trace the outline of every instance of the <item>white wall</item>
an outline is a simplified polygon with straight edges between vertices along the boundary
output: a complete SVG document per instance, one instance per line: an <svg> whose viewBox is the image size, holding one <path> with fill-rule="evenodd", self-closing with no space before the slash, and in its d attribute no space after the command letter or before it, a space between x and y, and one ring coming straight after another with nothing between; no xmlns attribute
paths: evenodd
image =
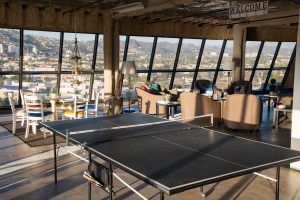
<svg viewBox="0 0 300 200"><path fill-rule="evenodd" d="M300 151L300 26L298 25L297 43L296 52L295 70L294 75L294 79L293 108L292 119L291 148ZM300 162L296 162L291 164L291 168L295 169L300 170ZM300 20L300 14L299 15L299 22ZM300 13L300 9L299 8L299 13Z"/></svg>

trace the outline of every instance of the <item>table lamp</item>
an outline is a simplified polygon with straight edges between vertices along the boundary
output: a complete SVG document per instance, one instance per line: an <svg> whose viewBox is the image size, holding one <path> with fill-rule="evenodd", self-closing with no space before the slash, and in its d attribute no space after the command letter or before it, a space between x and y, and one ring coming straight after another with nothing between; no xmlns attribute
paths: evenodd
<svg viewBox="0 0 300 200"><path fill-rule="evenodd" d="M134 110L131 110L130 107L130 89L132 89L131 86L131 76L135 74L136 74L136 68L135 61L124 61L121 68L121 73L124 75L128 75L128 86L127 95L129 103L128 104L128 110L124 110L124 112L128 112L129 113L134 112Z"/></svg>

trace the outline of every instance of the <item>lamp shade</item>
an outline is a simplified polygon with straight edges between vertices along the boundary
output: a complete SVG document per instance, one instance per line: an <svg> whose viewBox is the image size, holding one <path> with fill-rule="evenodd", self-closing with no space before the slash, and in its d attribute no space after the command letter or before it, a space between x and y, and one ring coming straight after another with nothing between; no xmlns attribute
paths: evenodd
<svg viewBox="0 0 300 200"><path fill-rule="evenodd" d="M134 74L136 74L136 68L135 61L124 61L121 68L121 73L125 75Z"/></svg>
<svg viewBox="0 0 300 200"><path fill-rule="evenodd" d="M224 64L224 68L222 69L227 70L234 70L235 68L235 62L231 61L226 62Z"/></svg>

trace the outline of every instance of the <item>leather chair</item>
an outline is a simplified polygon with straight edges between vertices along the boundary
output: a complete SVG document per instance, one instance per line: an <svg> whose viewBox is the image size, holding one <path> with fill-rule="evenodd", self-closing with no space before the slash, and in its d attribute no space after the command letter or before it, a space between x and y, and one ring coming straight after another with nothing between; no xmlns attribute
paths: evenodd
<svg viewBox="0 0 300 200"><path fill-rule="evenodd" d="M262 105L259 97L256 96L251 94L232 94L234 95L229 95L225 103L223 115L223 121L225 126L231 129L246 130L251 130L253 131L259 129L261 124L262 114Z"/></svg>
<svg viewBox="0 0 300 200"><path fill-rule="evenodd" d="M252 92L252 83L248 81L236 81L232 83L229 87L227 91L227 92L229 95L234 94L251 94Z"/></svg>
<svg viewBox="0 0 300 200"><path fill-rule="evenodd" d="M214 124L219 124L221 121L221 103L223 102L213 100L209 97L201 94L200 93L190 92L180 93L181 112L183 121L184 120L188 120L186 122L192 121L194 120L189 120L197 116L209 114L213 114L214 120ZM210 119L208 118L201 119L202 118L195 120L201 124L208 124L208 123Z"/></svg>
<svg viewBox="0 0 300 200"><path fill-rule="evenodd" d="M200 94L204 94L210 90L211 91L213 90L213 86L211 81L209 80L204 79L200 79L196 81L194 85L194 90L192 91L196 92L200 92Z"/></svg>

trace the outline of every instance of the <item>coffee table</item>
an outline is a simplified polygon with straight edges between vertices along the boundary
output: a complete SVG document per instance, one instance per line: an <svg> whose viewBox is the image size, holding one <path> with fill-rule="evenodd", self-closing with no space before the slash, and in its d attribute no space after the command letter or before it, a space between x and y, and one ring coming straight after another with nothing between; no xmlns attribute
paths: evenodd
<svg viewBox="0 0 300 200"><path fill-rule="evenodd" d="M180 106L180 102L176 101L166 101L160 100L162 101L157 101L156 104L156 115L159 116L159 107L161 106L165 106L167 110L166 114L166 118L169 119L170 112L171 110L171 114L173 118L174 117L175 109L176 106Z"/></svg>

